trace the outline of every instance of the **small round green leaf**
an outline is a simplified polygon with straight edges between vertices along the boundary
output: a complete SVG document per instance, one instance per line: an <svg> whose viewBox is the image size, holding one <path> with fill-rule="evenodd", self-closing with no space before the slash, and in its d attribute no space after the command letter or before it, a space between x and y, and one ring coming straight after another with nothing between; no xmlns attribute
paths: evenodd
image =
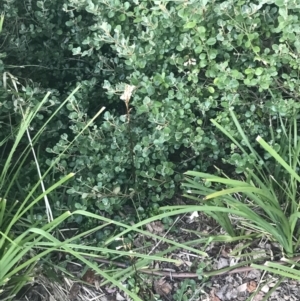
<svg viewBox="0 0 300 301"><path fill-rule="evenodd" d="M208 86L208 90L210 93L214 93L215 91L215 89L214 88L210 86L209 88Z"/></svg>
<svg viewBox="0 0 300 301"><path fill-rule="evenodd" d="M195 27L196 26L196 22L195 21L191 21L187 23L184 25L185 30L186 29L190 29Z"/></svg>
<svg viewBox="0 0 300 301"><path fill-rule="evenodd" d="M255 70L255 74L259 76L260 75L263 73L263 68L260 67Z"/></svg>
<svg viewBox="0 0 300 301"><path fill-rule="evenodd" d="M209 38L206 42L206 44L211 46L215 44L217 40L215 39L217 38Z"/></svg>

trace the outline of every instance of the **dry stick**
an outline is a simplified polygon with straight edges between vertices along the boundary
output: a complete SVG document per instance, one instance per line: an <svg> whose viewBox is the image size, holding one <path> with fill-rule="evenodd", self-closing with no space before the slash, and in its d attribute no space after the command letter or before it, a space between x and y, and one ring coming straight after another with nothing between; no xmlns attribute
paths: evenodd
<svg viewBox="0 0 300 301"><path fill-rule="evenodd" d="M165 271L161 270L147 269L139 269L138 271L142 273L147 274L165 277L176 278L198 278L199 275L197 273L175 272ZM247 266L245 267L241 267L228 271L216 271L213 272L213 276L217 276L231 274L247 272L254 270L254 268L252 267ZM104 259L102 258L97 258L88 256L84 256L85 258L94 260L95 261L100 263L104 263L114 265L118 267L125 268L129 267L128 266L127 264L116 261ZM288 263L289 262L281 261L276 261L273 263L281 264L279 265L284 265ZM298 257L291 258L290 260L294 261L298 261L300 260L300 256L296 256ZM203 272L204 276L208 276L211 274Z"/></svg>

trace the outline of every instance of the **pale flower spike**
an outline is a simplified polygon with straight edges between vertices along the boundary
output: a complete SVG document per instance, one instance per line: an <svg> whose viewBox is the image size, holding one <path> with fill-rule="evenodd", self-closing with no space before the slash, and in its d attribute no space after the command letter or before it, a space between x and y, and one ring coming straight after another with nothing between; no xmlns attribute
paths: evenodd
<svg viewBox="0 0 300 301"><path fill-rule="evenodd" d="M133 91L135 90L136 86L131 85L127 85L126 83L124 91L120 98L120 99L125 101L126 102L127 100L128 102L131 97Z"/></svg>

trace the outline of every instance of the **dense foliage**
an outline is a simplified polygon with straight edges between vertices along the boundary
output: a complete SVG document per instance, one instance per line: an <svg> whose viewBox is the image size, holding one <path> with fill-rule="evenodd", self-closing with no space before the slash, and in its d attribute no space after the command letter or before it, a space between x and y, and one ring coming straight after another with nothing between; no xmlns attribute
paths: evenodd
<svg viewBox="0 0 300 301"><path fill-rule="evenodd" d="M29 107L37 104L48 90L53 92L31 126L32 133L36 133L43 124L44 120L58 107L62 99L80 83L84 86L51 121L39 142L39 162L45 170L99 110L104 105L107 111L101 116L81 135L61 158L54 172L45 179L45 183L52 183L63 175L75 172L75 178L55 199L57 208L95 208L112 212L128 199L139 200L140 209L172 197L179 186L182 173L188 169L207 171L214 165L230 164L236 167L236 172L242 172L251 162L252 158L241 153L216 130L208 119L213 118L235 138L239 135L229 115L229 109L233 107L242 127L247 133L250 141L259 135L275 147L281 134L277 116L291 116L299 106L299 91L300 43L297 37L300 30L299 11L300 1L268 0L261 1L245 0L213 1L203 0L161 1L137 0L77 0L23 1L1 1L0 10L5 12L5 24L0 39L0 72L5 75L1 78L1 141L6 137L13 137L13 129L20 121L18 104ZM23 179L19 184L21 191L27 190L32 179L33 163L28 160ZM125 101L121 99L126 85L135 86L132 96ZM19 94L15 90L11 81L12 76L18 78ZM270 135L269 124L274 127L274 134Z"/></svg>

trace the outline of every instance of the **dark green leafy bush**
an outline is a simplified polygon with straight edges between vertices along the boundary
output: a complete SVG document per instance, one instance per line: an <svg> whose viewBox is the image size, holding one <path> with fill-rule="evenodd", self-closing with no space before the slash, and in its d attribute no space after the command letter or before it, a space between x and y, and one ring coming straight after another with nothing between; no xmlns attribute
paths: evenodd
<svg viewBox="0 0 300 301"><path fill-rule="evenodd" d="M215 164L232 164L239 173L254 162L252 157L243 155L210 124L209 119L213 118L236 138L238 135L228 113L233 106L242 127L251 141L259 134L273 146L281 137L278 116L290 117L299 106L299 90L300 44L297 38L300 30L299 11L300 1L267 0L254 2L250 0L213 1L201 0L177 1L63 0L29 2L25 1L11 1L2 3L0 9L6 13L6 25L0 41L2 57L0 64L1 72L8 71L19 79L23 86L22 93L17 100L33 106L44 95L46 86L53 91L48 103L32 126L33 130L40 128L44 120L59 104L59 99L81 82L83 88L69 103L66 109L59 112L40 141L40 161L44 163L45 169L102 106L107 106L106 113L92 124L61 159L49 182L71 171L76 172L75 180L65 191L73 196L71 203L79 208L92 207L112 212L128 199L140 200L141 207L172 197L181 178L181 174L188 169L207 170ZM12 92L7 91L1 95L2 109L0 119L8 123L8 114L13 114L15 98ZM126 84L136 87L127 104L121 98ZM5 126L1 135L8 135L10 129ZM274 128L274 136L269 134L270 123Z"/></svg>

